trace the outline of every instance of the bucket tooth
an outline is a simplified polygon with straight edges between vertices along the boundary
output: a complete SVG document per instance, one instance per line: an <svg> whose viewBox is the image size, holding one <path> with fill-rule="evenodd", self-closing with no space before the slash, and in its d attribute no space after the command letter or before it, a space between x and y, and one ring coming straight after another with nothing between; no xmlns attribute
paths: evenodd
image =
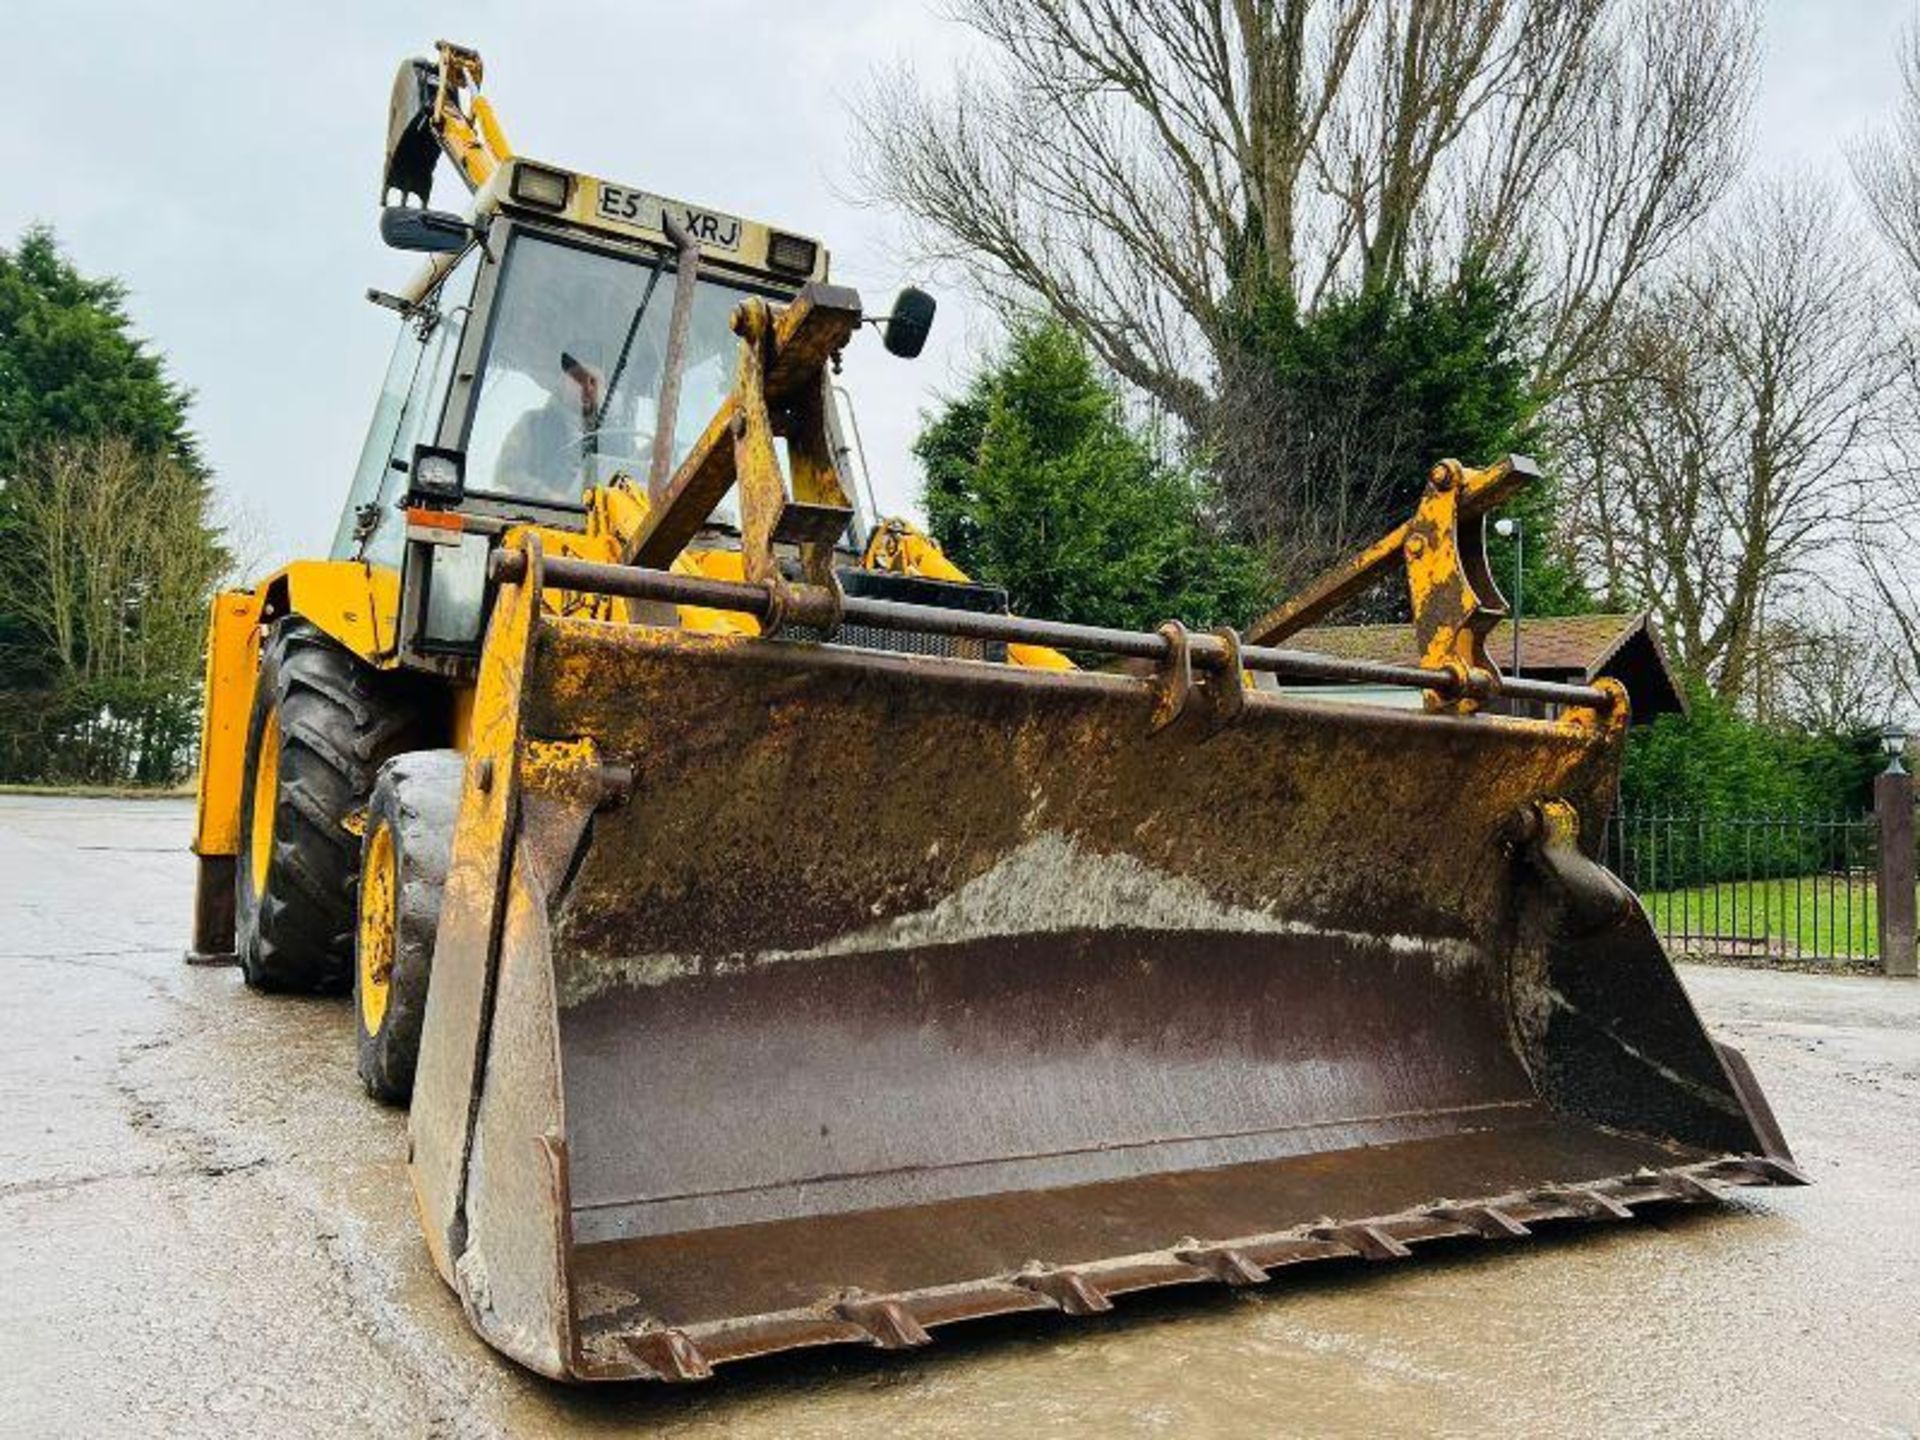
<svg viewBox="0 0 1920 1440"><path fill-rule="evenodd" d="M1484 1239L1508 1239L1527 1238L1532 1232L1527 1226L1499 1207L1491 1204L1436 1207L1427 1212L1435 1218L1467 1226Z"/></svg>
<svg viewBox="0 0 1920 1440"><path fill-rule="evenodd" d="M1362 1258L1374 1262L1408 1258L1412 1252L1408 1247L1377 1224L1320 1225L1309 1232L1313 1238L1332 1241L1346 1246Z"/></svg>
<svg viewBox="0 0 1920 1440"><path fill-rule="evenodd" d="M687 1382L712 1378L712 1366L696 1344L681 1331L668 1329L645 1332L625 1337L625 1343L638 1362L660 1379L672 1382Z"/></svg>
<svg viewBox="0 0 1920 1440"><path fill-rule="evenodd" d="M1673 1192L1677 1198L1694 1203L1723 1203L1728 1197L1725 1190L1702 1176L1682 1169L1671 1169L1655 1173L1655 1178Z"/></svg>
<svg viewBox="0 0 1920 1440"><path fill-rule="evenodd" d="M834 1307L836 1315L866 1331L880 1349L906 1349L931 1344L932 1337L908 1308L898 1300L889 1298L847 1300Z"/></svg>
<svg viewBox="0 0 1920 1440"><path fill-rule="evenodd" d="M1075 1316L1086 1316L1113 1310L1112 1301L1082 1273L1066 1269L1055 1269L1023 1274L1015 1277L1015 1283L1045 1297L1064 1313Z"/></svg>
<svg viewBox="0 0 1920 1440"><path fill-rule="evenodd" d="M1269 1272L1241 1250L1231 1246L1182 1248L1175 1256L1183 1262L1205 1271L1214 1279L1230 1286L1244 1286L1264 1283L1270 1278Z"/></svg>
<svg viewBox="0 0 1920 1440"><path fill-rule="evenodd" d="M1632 1210L1617 1199L1596 1188L1567 1186L1548 1188L1535 1192L1535 1199L1546 1204L1563 1206L1572 1210L1578 1217L1595 1220L1629 1220L1633 1218Z"/></svg>
<svg viewBox="0 0 1920 1440"><path fill-rule="evenodd" d="M1773 1156L1752 1155L1734 1158L1721 1162L1720 1169L1729 1169L1748 1178L1743 1183L1753 1183L1790 1186L1804 1186L1812 1183L1809 1177L1794 1164Z"/></svg>

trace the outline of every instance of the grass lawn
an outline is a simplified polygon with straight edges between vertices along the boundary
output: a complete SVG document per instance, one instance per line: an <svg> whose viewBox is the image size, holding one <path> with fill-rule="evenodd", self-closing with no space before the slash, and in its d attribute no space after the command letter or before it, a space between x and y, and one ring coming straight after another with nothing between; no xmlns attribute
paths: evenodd
<svg viewBox="0 0 1920 1440"><path fill-rule="evenodd" d="M1768 879L1645 893L1640 898L1674 954L1687 954L1689 936L1703 954L1733 956L1744 947L1790 957L1878 957L1877 889L1871 876L1817 876Z"/></svg>

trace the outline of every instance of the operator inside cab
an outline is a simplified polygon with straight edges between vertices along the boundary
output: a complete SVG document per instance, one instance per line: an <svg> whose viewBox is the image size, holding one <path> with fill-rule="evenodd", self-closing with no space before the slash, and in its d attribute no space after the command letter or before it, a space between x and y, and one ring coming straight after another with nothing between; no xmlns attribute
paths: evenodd
<svg viewBox="0 0 1920 1440"><path fill-rule="evenodd" d="M674 291L672 267L649 257L603 252L523 234L512 241L494 303L466 440L468 492L577 507L587 491L622 473L643 478L649 469ZM680 462L729 391L740 346L729 319L747 292L703 275L694 290L671 460Z"/></svg>
<svg viewBox="0 0 1920 1440"><path fill-rule="evenodd" d="M521 239L512 248L494 308L467 445L469 488L479 493L568 505L580 505L585 492L619 472L642 473L652 442L652 396L658 385L661 344L655 333L660 294L670 291L670 282L651 285L644 267L549 242Z"/></svg>
<svg viewBox="0 0 1920 1440"><path fill-rule="evenodd" d="M598 434L605 394L605 377L599 369L563 350L551 371L529 377L545 384L547 402L527 409L513 425L502 444L495 469L496 484L508 493L537 496L562 495L582 481L582 458L590 452L590 440Z"/></svg>

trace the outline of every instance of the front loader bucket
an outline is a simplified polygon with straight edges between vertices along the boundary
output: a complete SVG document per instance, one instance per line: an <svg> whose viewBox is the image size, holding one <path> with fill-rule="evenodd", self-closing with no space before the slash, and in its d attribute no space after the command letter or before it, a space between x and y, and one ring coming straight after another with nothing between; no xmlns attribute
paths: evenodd
<svg viewBox="0 0 1920 1440"><path fill-rule="evenodd" d="M1166 717L1153 681L539 616L537 578L501 589L480 681L470 773L436 957L412 1121L414 1178L433 1255L485 1338L540 1372L567 1378L701 1378L722 1361L819 1343L914 1346L957 1319L1028 1310L1091 1314L1146 1286L1259 1282L1277 1267L1325 1257L1395 1258L1437 1237L1522 1236L1538 1220L1623 1217L1642 1201L1710 1199L1723 1186L1798 1178L1745 1066L1706 1037L1638 906L1574 842L1598 834L1618 769L1618 726L1411 712L1250 694L1233 715Z"/></svg>

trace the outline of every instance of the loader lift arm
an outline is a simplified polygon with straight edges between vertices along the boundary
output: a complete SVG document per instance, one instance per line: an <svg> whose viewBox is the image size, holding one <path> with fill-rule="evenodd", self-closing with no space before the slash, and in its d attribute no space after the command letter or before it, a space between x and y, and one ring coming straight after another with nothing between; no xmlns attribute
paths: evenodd
<svg viewBox="0 0 1920 1440"><path fill-rule="evenodd" d="M859 294L844 287L812 283L778 312L757 297L740 305L731 322L742 343L734 387L669 481L638 532L623 544L623 561L663 569L682 551L735 483L740 486L745 577L756 585L777 577L771 550L776 541L799 541L809 579L820 585L830 581L831 543L853 516L826 434L827 366L856 330L862 319ZM775 436L786 438L794 474L794 498L788 499L773 443Z"/></svg>
<svg viewBox="0 0 1920 1440"><path fill-rule="evenodd" d="M621 563L668 570L686 549L729 490L739 487L743 576L775 597L769 615L760 617L763 635L789 621L831 633L845 610L834 570L834 543L854 515L829 428L831 365L863 321L860 296L850 288L811 283L784 307L753 298L740 306L731 323L742 339L734 385L676 471L650 500L644 516L617 535ZM904 521L890 518L878 524L860 561L863 569L962 584L974 583L932 540ZM1008 656L1018 666L1062 670L1074 668L1064 655L1047 646L1015 643ZM793 587L782 577L774 549L781 542L799 546L805 586ZM774 446L776 436L786 441L794 493L789 497Z"/></svg>
<svg viewBox="0 0 1920 1440"><path fill-rule="evenodd" d="M1429 708L1470 711L1501 688L1501 673L1485 643L1495 624L1511 614L1488 567L1484 539L1484 518L1541 474L1532 458L1515 454L1479 470L1449 459L1432 468L1414 515L1357 554L1329 568L1250 626L1246 638L1255 645L1273 646L1322 619L1375 584L1397 564L1405 564L1419 665L1452 671L1458 682L1451 696L1428 691Z"/></svg>

